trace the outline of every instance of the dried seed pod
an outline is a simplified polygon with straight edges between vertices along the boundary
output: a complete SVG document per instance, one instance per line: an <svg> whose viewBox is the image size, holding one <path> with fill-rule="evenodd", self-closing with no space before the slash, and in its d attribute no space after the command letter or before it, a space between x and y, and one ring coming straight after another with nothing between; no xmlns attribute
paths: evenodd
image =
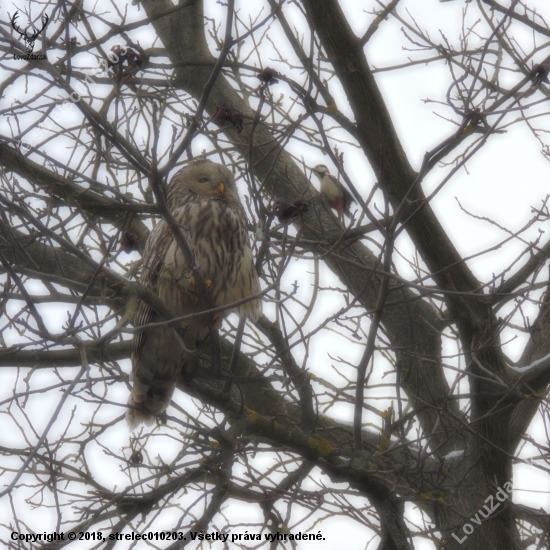
<svg viewBox="0 0 550 550"><path fill-rule="evenodd" d="M273 202L272 211L281 224L289 221L297 216L306 212L309 207L309 203L300 198L296 199L290 203L284 199L278 198Z"/></svg>
<svg viewBox="0 0 550 550"><path fill-rule="evenodd" d="M276 77L280 74L274 69L266 67L259 73L258 78L263 82L269 85L275 84L279 82Z"/></svg>
<svg viewBox="0 0 550 550"><path fill-rule="evenodd" d="M108 55L108 66L117 76L126 77L134 73L141 68L144 62L140 55L136 51L129 47L124 47L116 44L111 50Z"/></svg>
<svg viewBox="0 0 550 550"><path fill-rule="evenodd" d="M143 463L143 454L140 450L135 450L130 457L129 461L134 465L139 465Z"/></svg>
<svg viewBox="0 0 550 550"><path fill-rule="evenodd" d="M235 109L233 109L231 105L224 102L220 106L212 118L213 121L219 126L224 126L225 122L230 122L237 130L239 134L242 131L243 125L243 116L241 112Z"/></svg>
<svg viewBox="0 0 550 550"><path fill-rule="evenodd" d="M534 83L538 84L542 82L549 83L548 76L550 72L550 63L546 62L547 63L538 64L534 65L531 73L533 78Z"/></svg>
<svg viewBox="0 0 550 550"><path fill-rule="evenodd" d="M133 251L138 249L139 239L135 233L131 231L125 231L121 233L120 242L120 247L123 252L129 253Z"/></svg>

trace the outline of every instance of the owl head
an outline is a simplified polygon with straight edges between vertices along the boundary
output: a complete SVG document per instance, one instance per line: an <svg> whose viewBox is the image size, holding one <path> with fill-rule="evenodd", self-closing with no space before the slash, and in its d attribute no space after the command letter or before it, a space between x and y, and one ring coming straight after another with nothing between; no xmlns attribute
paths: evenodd
<svg viewBox="0 0 550 550"><path fill-rule="evenodd" d="M182 188L189 190L200 197L218 200L223 200L232 206L236 206L240 204L236 185L231 171L223 165L215 163L205 159L200 159L190 163L175 174L170 183L167 190L167 200L169 208L177 207L178 198Z"/></svg>

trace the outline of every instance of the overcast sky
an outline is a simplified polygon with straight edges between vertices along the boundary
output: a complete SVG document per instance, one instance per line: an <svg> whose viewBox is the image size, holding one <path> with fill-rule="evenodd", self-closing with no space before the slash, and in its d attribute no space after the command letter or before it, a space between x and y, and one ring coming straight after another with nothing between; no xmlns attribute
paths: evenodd
<svg viewBox="0 0 550 550"><path fill-rule="evenodd" d="M541 154L541 145L522 123L490 138L481 152L456 174L431 203L459 252L466 256L473 256L503 240L508 233L482 218L490 218L512 233L518 231L532 215L532 209L540 208L550 188L548 160ZM400 138L414 169L419 169L424 153L452 134L459 119L443 102L452 79L443 60L429 65L419 64L399 70L382 70L423 56L432 57L434 52L411 52L398 21L389 17L366 47L369 64L378 70L376 77ZM457 47L465 4L462 0L442 3L436 0L401 0L397 12L409 21L413 17L435 42L443 43L442 34ZM361 355L364 342L353 344L333 333L319 340L307 351L299 346L295 350L297 360L306 362L312 373L323 366L322 376L337 385L341 380L334 371L331 357L340 356L354 364ZM515 501L535 505L540 494L540 506L550 505L550 477L521 463L514 468ZM480 281L486 281L510 264L526 246L523 241L514 238L500 248L467 261ZM321 526L327 543L301 543L299 549L335 548L334 540L345 540L348 550L365 549L365 530L352 522L334 518ZM374 183L374 175L361 149L344 145L346 170L357 188L366 196ZM377 2L369 0L339 0L354 30L361 35L373 18L370 12ZM306 301L312 296L313 275L297 261L282 282L288 289L294 280L300 280L299 298ZM289 150L308 165L327 164L335 175L336 169L322 153L297 141L290 141ZM111 486L118 471L118 463L106 457L103 448L96 446L88 459L102 461L105 466L98 471L98 481ZM58 395L33 400L29 409L38 432L50 418L42 412L56 406ZM509 329L504 333L503 341L511 340L503 349L513 362L518 360L527 340L526 333ZM323 310L311 318L309 328L343 304L342 298L324 295L322 304ZM435 169L422 184L428 196L451 170L452 166L442 166ZM236 1L240 17L247 20L246 11L257 14L262 6L267 14L267 2ZM352 119L352 114L339 85L333 79L329 84L339 109ZM542 243L549 237L546 224L534 224L522 237L526 242L536 240L543 230ZM295 6L289 5L285 9L298 30L308 36L307 26ZM244 522L259 511L254 507L242 505L231 509L232 519L241 517ZM414 247L404 234L398 241L397 251L408 259L414 258ZM276 44L283 54L298 64L275 22L271 34L282 38ZM0 400L8 398L16 387L23 392L24 382L12 380L0 387ZM48 322L58 326L68 307L64 305L56 309L48 305ZM287 71L287 67L273 60L277 53L265 42L264 64ZM225 10L214 0L205 0L207 16L224 18ZM3 445L23 446L20 435L4 431L0 437ZM351 421L351 406L342 405L329 412L336 418ZM133 35L143 48L149 47L156 36L140 30ZM521 74L504 69L501 83L510 86L522 79ZM528 52L532 47L532 35L526 32L513 37ZM550 20L550 2L536 0L532 3L545 18ZM122 424L111 443L120 448L129 437ZM167 461L178 449L155 448L155 441L151 439L150 456L163 452ZM339 285L336 276L323 268L321 286ZM111 388L110 398L126 402L126 388ZM393 375L385 376L385 369L380 367L371 383L393 381ZM415 277L407 262L395 260L402 276ZM145 13L129 3L129 20L141 20ZM285 101L290 101L291 93L287 86L272 87L272 95L285 94ZM0 6L0 16L4 22L18 5ZM11 88L0 102L2 110L15 98L16 91ZM45 386L52 381L51 373L35 373L34 384L43 376ZM0 134L10 135L11 129L4 116L0 123ZM538 416L529 431L534 437L543 425ZM546 57L550 51L542 48L529 65ZM74 62L93 65L93 58L81 55ZM40 83L32 81L28 90L16 90L22 95L33 92ZM197 139L193 145L196 155L204 146L206 140ZM388 395L386 390L372 390L366 398ZM433 549L432 544L419 541L415 547L421 550ZM548 127L548 116L535 120L538 127ZM538 308L534 305L524 309L533 320ZM0 522L8 522L9 512L0 508ZM478 18L477 9L472 5L468 23ZM487 36L487 27L482 21L478 28L480 35ZM388 400L374 402L381 411L389 405ZM518 117L517 112L507 115L504 125ZM378 192L374 201L383 210L382 196ZM522 456L532 456L534 450L526 445ZM480 43L474 32L470 38L472 47ZM503 317L513 307L513 303L501 309ZM76 417L85 422L85 411L80 410ZM304 77L297 71L291 76L299 81ZM330 135L341 137L346 135L336 129ZM74 120L71 115L64 120L70 125ZM129 360L120 364L129 371ZM49 56L49 62L55 62L55 55ZM456 351L449 342L449 353ZM99 0L96 5L99 10L103 2ZM45 519L50 512L41 511ZM543 104L538 112L546 112ZM268 315L271 305L265 304ZM169 143L169 133L163 136ZM181 398L189 406L189 399Z"/></svg>

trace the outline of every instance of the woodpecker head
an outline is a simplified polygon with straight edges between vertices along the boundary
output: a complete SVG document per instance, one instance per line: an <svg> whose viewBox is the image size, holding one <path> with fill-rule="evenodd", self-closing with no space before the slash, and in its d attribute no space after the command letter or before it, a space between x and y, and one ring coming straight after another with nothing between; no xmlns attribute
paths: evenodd
<svg viewBox="0 0 550 550"><path fill-rule="evenodd" d="M327 175L329 175L329 170L327 166L325 165L320 164L311 169L313 170L312 171L316 173L321 178Z"/></svg>

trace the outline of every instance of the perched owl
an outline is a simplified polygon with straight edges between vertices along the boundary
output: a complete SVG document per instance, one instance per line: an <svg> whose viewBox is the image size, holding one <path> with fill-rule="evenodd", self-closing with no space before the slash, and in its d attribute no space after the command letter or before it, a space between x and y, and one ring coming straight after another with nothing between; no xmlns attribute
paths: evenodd
<svg viewBox="0 0 550 550"><path fill-rule="evenodd" d="M206 160L196 160L175 174L167 188L166 197L169 210L184 232L194 255L195 263L206 284L212 307L224 306L257 293L260 288L246 229L246 219L232 174L225 166ZM132 358L132 372L133 388L128 402L127 421L132 430L142 422L149 423L168 407L186 357L180 340L171 327L161 327L138 333L134 336ZM158 294L177 315L185 315L206 309L197 292L191 269L165 221L161 220L149 235L144 251L141 282ZM231 309L217 316L196 318L185 323L188 339L198 346L209 335L209 327L219 328L223 318L229 314ZM141 301L137 309L135 327L161 320L157 314ZM241 315L257 321L261 310L261 301L256 299L234 308Z"/></svg>

